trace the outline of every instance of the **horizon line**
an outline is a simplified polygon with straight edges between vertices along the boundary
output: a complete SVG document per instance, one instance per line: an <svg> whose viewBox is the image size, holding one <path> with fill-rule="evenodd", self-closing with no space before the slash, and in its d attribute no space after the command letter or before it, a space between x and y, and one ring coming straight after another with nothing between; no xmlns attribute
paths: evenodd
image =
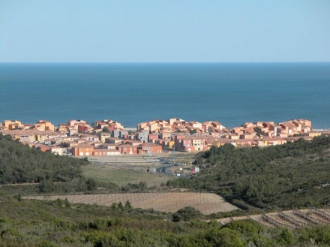
<svg viewBox="0 0 330 247"><path fill-rule="evenodd" d="M266 62L0 62L0 64L274 64L303 63L330 63L330 61L290 61L274 62L268 61Z"/></svg>

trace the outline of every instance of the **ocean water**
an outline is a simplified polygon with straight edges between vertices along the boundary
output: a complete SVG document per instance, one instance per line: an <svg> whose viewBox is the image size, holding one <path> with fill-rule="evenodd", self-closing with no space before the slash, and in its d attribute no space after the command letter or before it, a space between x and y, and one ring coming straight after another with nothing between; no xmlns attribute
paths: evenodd
<svg viewBox="0 0 330 247"><path fill-rule="evenodd" d="M0 64L0 121L7 119L17 119L27 123L34 123L40 119L49 120L56 124L63 123L70 119L83 119L89 122L105 119L112 119L120 122L126 127L134 127L140 122L156 119L167 119L175 117L187 120L195 120L201 122L209 120L215 120L230 128L239 125L247 121L273 121L277 122L297 118L306 118L312 120L314 128L328 128L330 124L330 63L220 63L200 64L185 64Z"/></svg>

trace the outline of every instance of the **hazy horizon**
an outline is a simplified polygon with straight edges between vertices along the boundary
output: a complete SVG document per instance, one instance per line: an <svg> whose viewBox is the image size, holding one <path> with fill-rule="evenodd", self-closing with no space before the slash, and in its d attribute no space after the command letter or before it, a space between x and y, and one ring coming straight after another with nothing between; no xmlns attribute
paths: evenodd
<svg viewBox="0 0 330 247"><path fill-rule="evenodd" d="M311 63L323 63L325 64L330 63L330 61L301 61L297 62L293 61L293 62L289 61L277 62L268 61L266 62L0 62L0 64L290 64Z"/></svg>

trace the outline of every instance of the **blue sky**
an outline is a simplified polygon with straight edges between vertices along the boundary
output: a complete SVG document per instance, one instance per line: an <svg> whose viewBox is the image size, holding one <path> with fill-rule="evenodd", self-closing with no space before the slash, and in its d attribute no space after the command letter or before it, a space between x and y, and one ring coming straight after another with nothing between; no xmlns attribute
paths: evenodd
<svg viewBox="0 0 330 247"><path fill-rule="evenodd" d="M116 0L55 0L0 0L0 62L135 62L139 63L150 62L299 62L330 61L330 0L276 0L272 1L242 0L209 0L205 1L183 0Z"/></svg>

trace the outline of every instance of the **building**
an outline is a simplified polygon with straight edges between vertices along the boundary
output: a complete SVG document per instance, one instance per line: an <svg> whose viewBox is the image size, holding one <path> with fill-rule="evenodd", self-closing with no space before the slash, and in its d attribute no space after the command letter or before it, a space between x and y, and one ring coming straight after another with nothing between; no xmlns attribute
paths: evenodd
<svg viewBox="0 0 330 247"><path fill-rule="evenodd" d="M162 146L157 144L149 143L144 143L140 145L138 149L138 153L141 154L146 154L150 155L162 153Z"/></svg>
<svg viewBox="0 0 330 247"><path fill-rule="evenodd" d="M63 155L66 149L58 146L52 146L54 147L50 147L50 152L58 155Z"/></svg>
<svg viewBox="0 0 330 247"><path fill-rule="evenodd" d="M4 130L10 130L23 129L21 130L25 129L25 127L20 121L16 120L6 120L2 122L2 126Z"/></svg>
<svg viewBox="0 0 330 247"><path fill-rule="evenodd" d="M113 149L94 149L93 151L93 155L96 156L104 156L119 155L121 154L119 150Z"/></svg>
<svg viewBox="0 0 330 247"><path fill-rule="evenodd" d="M119 138L110 137L106 137L108 138L105 138L105 143L114 144L119 145L117 144L122 144L123 142L123 140Z"/></svg>
<svg viewBox="0 0 330 247"><path fill-rule="evenodd" d="M136 135L136 140L140 141L140 142L144 143L148 142L149 138L149 132L147 131L143 131L141 132L137 132Z"/></svg>
<svg viewBox="0 0 330 247"><path fill-rule="evenodd" d="M94 147L90 145L85 144L82 144L72 147L72 155L75 156L88 156L93 154Z"/></svg>
<svg viewBox="0 0 330 247"><path fill-rule="evenodd" d="M35 125L35 127L34 125L35 130L41 131L45 131L49 130L51 131L55 131L55 127L50 121L46 120L39 120Z"/></svg>
<svg viewBox="0 0 330 247"><path fill-rule="evenodd" d="M117 147L117 148L121 154L128 155L126 154L133 155L137 155L138 153L138 146L134 146L129 144L122 144L118 146Z"/></svg>

